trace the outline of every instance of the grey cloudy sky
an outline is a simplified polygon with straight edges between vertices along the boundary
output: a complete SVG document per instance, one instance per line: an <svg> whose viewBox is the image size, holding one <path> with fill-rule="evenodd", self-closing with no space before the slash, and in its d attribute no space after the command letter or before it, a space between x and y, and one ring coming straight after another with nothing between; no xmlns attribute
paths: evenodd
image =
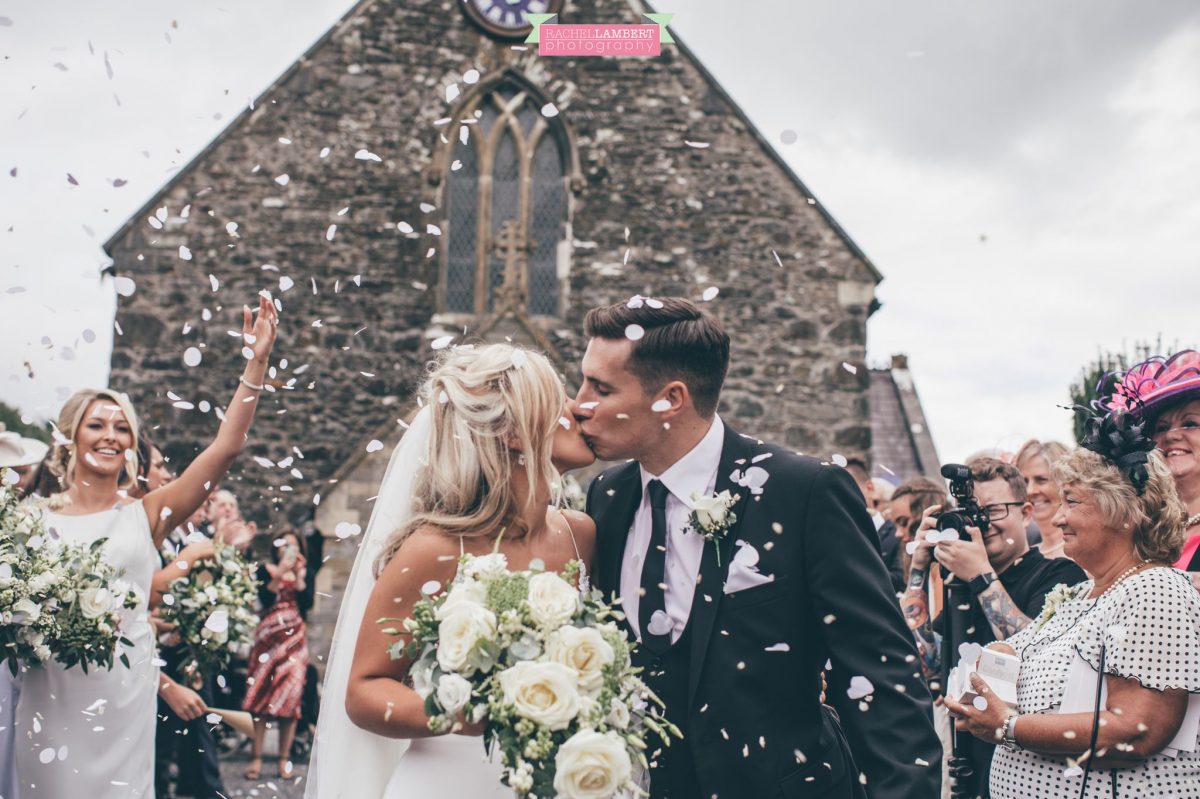
<svg viewBox="0 0 1200 799"><path fill-rule="evenodd" d="M1117 349L1162 335L1167 344L1200 345L1193 309L1200 286L1200 5L1190 0L1092 0L953 2L949 0L759 1L661 0L656 9L675 13L674 27L886 276L869 333L869 356L879 364L898 351L908 354L940 453L947 460L993 445L1012 449L1027 435L1067 438L1066 387L1099 348ZM0 8L0 346L0 398L39 416L51 415L70 390L105 381L115 302L111 282L100 282L101 243L345 11L351 0L247 0L225 4L132 0L109 2L7 0Z"/></svg>

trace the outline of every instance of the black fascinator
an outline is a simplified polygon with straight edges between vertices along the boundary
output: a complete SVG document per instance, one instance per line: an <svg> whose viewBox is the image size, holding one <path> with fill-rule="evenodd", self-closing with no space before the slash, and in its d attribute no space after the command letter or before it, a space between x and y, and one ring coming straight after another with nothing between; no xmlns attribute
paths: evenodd
<svg viewBox="0 0 1200 799"><path fill-rule="evenodd" d="M1080 446L1100 455L1111 462L1122 471L1140 496L1144 491L1149 478L1147 467L1149 456L1156 446L1152 438L1145 433L1146 420L1136 407L1115 407L1103 397L1092 402L1090 407L1074 406L1074 411L1086 414L1084 434Z"/></svg>

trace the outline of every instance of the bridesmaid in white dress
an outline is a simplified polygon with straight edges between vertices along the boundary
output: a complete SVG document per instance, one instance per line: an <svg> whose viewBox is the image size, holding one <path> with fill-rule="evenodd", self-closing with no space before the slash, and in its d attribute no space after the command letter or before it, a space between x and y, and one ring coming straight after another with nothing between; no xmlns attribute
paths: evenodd
<svg viewBox="0 0 1200 799"><path fill-rule="evenodd" d="M257 321L247 307L243 313L243 338L253 351L216 437L178 479L134 501L138 420L126 396L111 390L85 390L76 393L63 408L58 428L71 443L56 448L53 461L67 490L50 499L45 522L67 540L86 544L105 537L104 558L125 571L124 578L142 595L139 607L122 612L122 632L133 644L123 648L129 667L116 660L112 669L66 669L55 663L24 670L16 717L16 768L21 799L153 799L156 693L172 689L172 682L160 683L147 605L153 576L160 563L157 552L166 534L195 511L239 454L252 421L274 339L278 315L270 299L260 295Z"/></svg>
<svg viewBox="0 0 1200 799"><path fill-rule="evenodd" d="M557 472L587 466L595 460L567 406L567 398L555 370L543 356L500 343L447 353L421 392L426 403L392 456L343 600L325 677L325 689L305 796L315 799L405 799L412 797L510 798L513 792L502 785L500 763L485 756L481 726L456 725L457 734L433 735L419 695L411 687L409 659L390 660L387 649L396 639L383 634L378 618L409 616L425 582L445 583L454 577L461 553L503 553L511 570L525 570L537 559L549 570L561 571L570 560L591 561L596 527L584 513L547 509Z"/></svg>

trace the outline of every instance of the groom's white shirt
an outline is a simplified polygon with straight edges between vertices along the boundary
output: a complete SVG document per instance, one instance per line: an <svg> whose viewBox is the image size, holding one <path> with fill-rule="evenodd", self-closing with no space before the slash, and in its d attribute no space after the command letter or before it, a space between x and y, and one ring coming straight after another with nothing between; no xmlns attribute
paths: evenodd
<svg viewBox="0 0 1200 799"><path fill-rule="evenodd" d="M666 579L665 610L672 624L671 641L676 641L685 629L690 613L703 553L705 539L696 533L686 532L694 493L709 494L714 492L725 429L720 417L715 415L710 428L697 445L660 475L652 475L643 466L640 470L642 485L642 500L636 512L627 542L621 572L620 586L622 609L639 640L641 636L638 617L642 570L652 531L652 524L647 485L653 479L659 479L669 491L666 512L668 530L665 571Z"/></svg>

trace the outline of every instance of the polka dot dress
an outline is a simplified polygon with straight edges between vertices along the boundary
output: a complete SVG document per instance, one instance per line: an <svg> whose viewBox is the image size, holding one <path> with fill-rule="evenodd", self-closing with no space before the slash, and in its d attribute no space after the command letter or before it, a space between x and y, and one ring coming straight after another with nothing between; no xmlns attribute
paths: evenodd
<svg viewBox="0 0 1200 799"><path fill-rule="evenodd" d="M1124 579L1098 600L1088 598L1093 582L1082 583L1075 596L1061 604L1052 618L1038 628L1037 619L1008 641L1023 658L1017 691L1020 713L1057 713L1066 689L1067 674L1077 652L1096 670L1102 643L1105 648L1105 673L1133 679L1153 690L1180 688L1200 694L1200 596L1185 573L1163 566L1145 570ZM1093 769L1087 784L1087 799L1124 799L1160 797L1167 799L1200 799L1200 752L1182 752L1175 758L1155 754L1140 767L1114 770ZM1077 768L1069 773L1065 757L1045 757L1028 751L1012 752L997 747L989 776L993 799L1053 799L1080 796L1083 775Z"/></svg>

